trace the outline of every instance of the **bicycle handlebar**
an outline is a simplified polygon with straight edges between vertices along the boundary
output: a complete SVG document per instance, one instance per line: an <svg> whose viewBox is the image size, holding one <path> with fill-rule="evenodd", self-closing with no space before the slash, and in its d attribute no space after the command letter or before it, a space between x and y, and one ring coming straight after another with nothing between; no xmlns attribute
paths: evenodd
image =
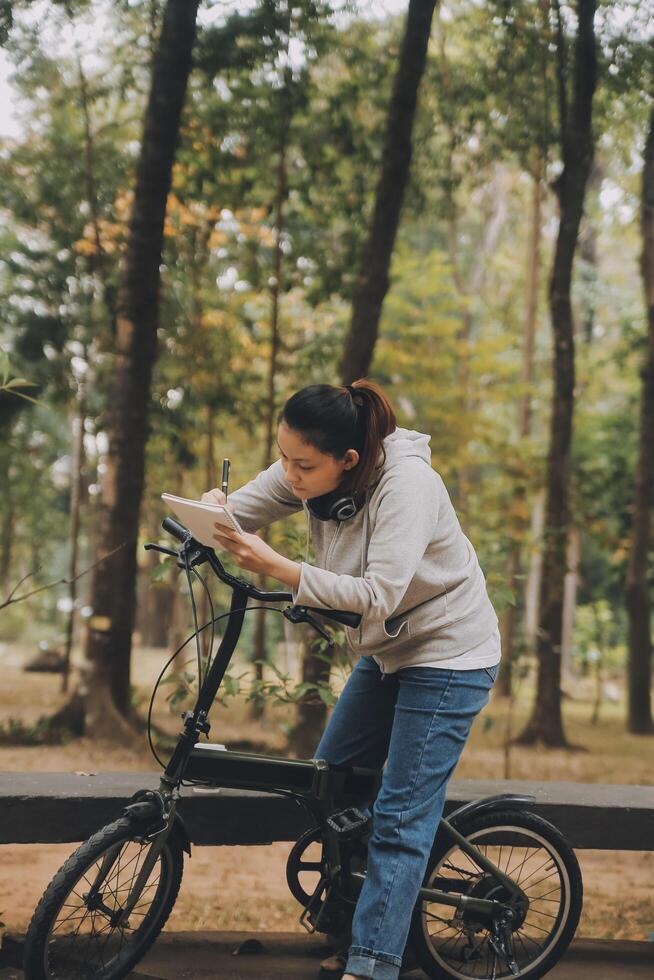
<svg viewBox="0 0 654 980"><path fill-rule="evenodd" d="M183 543L190 533L185 527L172 518L166 517L162 522L162 527Z"/></svg>
<svg viewBox="0 0 654 980"><path fill-rule="evenodd" d="M201 544L193 538L190 531L171 517L166 517L162 522L162 527L181 542L189 556L189 564L194 565L208 560L217 576L232 588L240 588L253 598L259 601L275 602L280 601L292 601L293 597L292 593L279 591L264 592L246 580L233 576L224 569L213 548ZM312 607L292 605L293 614L286 617L293 622L309 621L320 631L319 625L311 618L310 613L314 612L341 624L356 628L361 622L361 614L348 610L337 610L320 607ZM178 552L174 552L156 545L145 544L145 548L161 551L166 554L180 556Z"/></svg>

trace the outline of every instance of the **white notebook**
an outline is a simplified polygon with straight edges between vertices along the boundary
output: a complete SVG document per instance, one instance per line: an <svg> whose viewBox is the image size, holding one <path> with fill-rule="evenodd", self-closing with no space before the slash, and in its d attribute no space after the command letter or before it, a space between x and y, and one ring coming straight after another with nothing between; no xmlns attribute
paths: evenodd
<svg viewBox="0 0 654 980"><path fill-rule="evenodd" d="M161 497L180 520L184 526L190 530L194 538L200 543L210 547L220 547L220 543L212 536L217 532L213 524L217 522L240 533L245 533L234 514L222 504L212 504L181 497L162 492Z"/></svg>

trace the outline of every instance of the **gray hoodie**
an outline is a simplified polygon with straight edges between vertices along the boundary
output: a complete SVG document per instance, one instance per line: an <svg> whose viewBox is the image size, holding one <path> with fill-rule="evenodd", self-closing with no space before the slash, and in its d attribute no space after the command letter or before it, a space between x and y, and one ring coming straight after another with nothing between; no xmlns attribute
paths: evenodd
<svg viewBox="0 0 654 980"><path fill-rule="evenodd" d="M344 627L349 647L356 655L374 654L385 673L459 655L488 638L499 623L487 592L485 579L472 545L463 532L442 479L431 465L430 435L398 426L384 441L386 460L380 455L372 482L366 491L364 507L344 522L322 521L311 514L305 501L298 499L286 481L281 459L230 495L242 527L250 533L304 508L308 523L307 543L298 589L291 589L295 603L308 606L355 611L363 615L359 628ZM309 564L309 548L313 541L315 565Z"/></svg>

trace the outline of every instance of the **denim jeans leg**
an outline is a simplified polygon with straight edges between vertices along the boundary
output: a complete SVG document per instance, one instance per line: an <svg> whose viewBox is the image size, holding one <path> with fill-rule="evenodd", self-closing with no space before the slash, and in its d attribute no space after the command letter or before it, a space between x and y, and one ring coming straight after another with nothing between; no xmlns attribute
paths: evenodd
<svg viewBox="0 0 654 980"><path fill-rule="evenodd" d="M357 661L340 695L313 756L335 764L350 764L381 769L387 756L392 727L398 686L396 676L382 677L380 669L372 657L364 656Z"/></svg>
<svg viewBox="0 0 654 980"><path fill-rule="evenodd" d="M367 873L356 907L352 924L352 938L345 973L377 980L397 980L411 917L443 808L447 783L456 765L476 715L487 702L494 675L486 669L460 670L414 667L399 670L399 684L388 756L381 787L373 808L373 829L368 846Z"/></svg>

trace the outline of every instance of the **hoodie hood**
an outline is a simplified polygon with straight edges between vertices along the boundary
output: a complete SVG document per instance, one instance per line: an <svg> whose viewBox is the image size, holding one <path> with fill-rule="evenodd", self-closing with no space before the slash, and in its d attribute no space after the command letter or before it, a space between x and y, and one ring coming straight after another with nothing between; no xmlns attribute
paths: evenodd
<svg viewBox="0 0 654 980"><path fill-rule="evenodd" d="M386 471L403 459L413 456L423 459L431 467L432 456L429 444L432 437L428 434L407 428L398 427L383 440L383 444L386 456L386 462L383 466L383 455L381 451L376 469L382 467L382 472Z"/></svg>

